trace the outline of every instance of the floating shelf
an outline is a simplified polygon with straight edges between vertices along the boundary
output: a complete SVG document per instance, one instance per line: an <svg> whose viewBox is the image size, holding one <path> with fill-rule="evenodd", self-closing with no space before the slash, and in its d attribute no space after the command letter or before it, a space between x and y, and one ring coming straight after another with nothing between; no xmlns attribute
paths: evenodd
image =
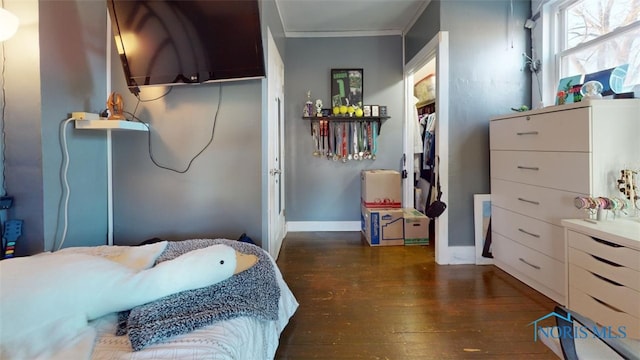
<svg viewBox="0 0 640 360"><path fill-rule="evenodd" d="M374 117L370 116L365 117L365 116L361 117L353 116L310 116L308 117L304 116L301 118L305 120L316 121L324 121L347 122L357 122L361 121L368 122L374 122L372 121L378 122L379 125L378 130L378 134L380 134L382 125L384 120L390 119L390 116L378 116Z"/></svg>
<svg viewBox="0 0 640 360"><path fill-rule="evenodd" d="M388 116L367 117L345 116L311 116L307 117L301 117L306 120L339 121L376 121L385 120L391 118Z"/></svg>
<svg viewBox="0 0 640 360"><path fill-rule="evenodd" d="M121 120L108 120L105 119L101 120L75 120L75 129L98 130L105 130L128 131L148 131L148 127L144 124L140 122L129 121Z"/></svg>

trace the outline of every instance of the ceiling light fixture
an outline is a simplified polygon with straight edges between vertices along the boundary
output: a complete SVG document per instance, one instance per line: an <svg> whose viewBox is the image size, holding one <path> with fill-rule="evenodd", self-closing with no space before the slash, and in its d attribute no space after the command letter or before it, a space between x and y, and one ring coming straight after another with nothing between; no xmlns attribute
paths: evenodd
<svg viewBox="0 0 640 360"><path fill-rule="evenodd" d="M4 41L12 37L16 32L18 28L19 24L19 20L17 16L7 10L0 8L0 42Z"/></svg>

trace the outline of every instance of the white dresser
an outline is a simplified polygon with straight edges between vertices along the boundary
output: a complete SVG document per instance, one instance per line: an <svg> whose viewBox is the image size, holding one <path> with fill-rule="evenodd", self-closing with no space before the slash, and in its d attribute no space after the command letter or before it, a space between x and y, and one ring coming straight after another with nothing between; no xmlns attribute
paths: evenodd
<svg viewBox="0 0 640 360"><path fill-rule="evenodd" d="M615 185L621 169L640 165L640 99L622 99L617 100L594 100L552 107L493 118L490 122L490 145L492 220L492 249L495 265L562 305L566 305L565 255L565 242L561 219L585 217L585 213L574 206L575 196L619 196Z"/></svg>
<svg viewBox="0 0 640 360"><path fill-rule="evenodd" d="M613 221L601 221L594 224L579 219L561 220L566 229L568 271L568 308L590 319L603 326L608 326L619 335L633 339L640 339L640 219L624 219Z"/></svg>

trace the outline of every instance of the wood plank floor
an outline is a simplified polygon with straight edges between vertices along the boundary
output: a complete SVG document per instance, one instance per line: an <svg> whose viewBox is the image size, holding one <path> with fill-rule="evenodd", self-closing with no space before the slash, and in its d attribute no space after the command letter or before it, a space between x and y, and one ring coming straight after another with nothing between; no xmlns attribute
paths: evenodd
<svg viewBox="0 0 640 360"><path fill-rule="evenodd" d="M317 232L313 233L289 233L284 242L277 262L286 281L301 305L281 336L276 359L484 359L558 359L542 342L534 342L532 321L553 311L554 302L492 265L479 266L471 265L439 266L435 262L433 246L413 246L369 247L358 232Z"/></svg>

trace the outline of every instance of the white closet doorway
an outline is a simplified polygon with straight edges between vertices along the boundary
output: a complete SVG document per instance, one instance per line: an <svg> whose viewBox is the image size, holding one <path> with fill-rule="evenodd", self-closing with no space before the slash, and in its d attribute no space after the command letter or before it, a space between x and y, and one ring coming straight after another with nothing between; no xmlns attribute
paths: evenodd
<svg viewBox="0 0 640 360"><path fill-rule="evenodd" d="M415 124L416 103L414 95L414 85L427 77L430 70L434 73L435 81L435 99L434 103L436 124L435 129L435 156L439 159L438 166L438 172L442 194L441 200L447 203L448 199L448 134L449 112L449 65L448 32L442 30L431 40L406 64L404 69L405 103L404 150L406 161L407 178L403 182L403 203L407 206L420 207L416 200L414 183L418 180L415 176L414 169L419 168L419 164L415 164L414 158L415 134L417 130ZM430 243L435 247L435 261L439 264L451 264L448 236L448 211L446 211L435 220L435 239L430 239ZM431 70L430 66L434 66L435 70ZM426 193L422 198L426 198Z"/></svg>

